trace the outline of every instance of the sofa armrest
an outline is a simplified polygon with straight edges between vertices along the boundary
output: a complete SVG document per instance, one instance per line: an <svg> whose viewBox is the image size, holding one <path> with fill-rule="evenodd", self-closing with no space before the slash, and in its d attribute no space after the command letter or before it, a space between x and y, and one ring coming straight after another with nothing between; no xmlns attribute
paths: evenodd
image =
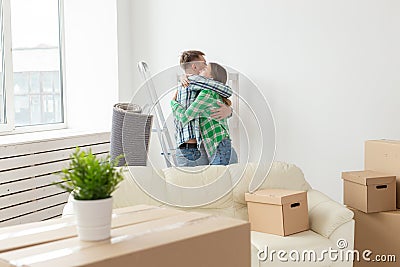
<svg viewBox="0 0 400 267"><path fill-rule="evenodd" d="M348 253L346 252L354 249L354 236L355 222L353 218L351 221L345 223L339 227L331 234L329 238L332 242L334 244L333 248L338 248L345 252L343 253ZM336 261L331 264L330 267L353 267L353 260L349 259L351 260ZM352 254L348 254L346 255L350 255Z"/></svg>
<svg viewBox="0 0 400 267"><path fill-rule="evenodd" d="M324 194L316 190L310 190L307 192L308 198L308 208L310 225L310 229L325 237L329 238L332 233L338 228L342 225L352 220L354 215L353 212L348 209L341 204L334 201L328 197Z"/></svg>

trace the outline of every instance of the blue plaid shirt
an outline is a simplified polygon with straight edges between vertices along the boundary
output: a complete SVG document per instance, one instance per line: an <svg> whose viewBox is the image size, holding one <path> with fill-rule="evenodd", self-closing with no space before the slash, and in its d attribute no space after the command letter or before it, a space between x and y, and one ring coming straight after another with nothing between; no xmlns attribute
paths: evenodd
<svg viewBox="0 0 400 267"><path fill-rule="evenodd" d="M227 85L225 85L217 81L200 76L196 75L192 75L188 77L190 82L189 86L186 88L180 85L178 88L178 93L176 101L180 104L186 109L192 104L201 90L206 89L212 90L219 94L222 97L229 98L232 94L232 89ZM196 118L184 126L180 122L175 119L175 134L177 147L191 139L196 139L198 147L201 143L201 139L199 122L199 118Z"/></svg>

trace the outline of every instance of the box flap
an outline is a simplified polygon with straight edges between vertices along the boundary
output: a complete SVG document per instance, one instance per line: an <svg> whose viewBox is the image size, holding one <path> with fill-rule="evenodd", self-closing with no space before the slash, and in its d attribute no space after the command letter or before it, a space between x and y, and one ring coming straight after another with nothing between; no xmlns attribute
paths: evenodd
<svg viewBox="0 0 400 267"><path fill-rule="evenodd" d="M306 192L304 191L293 190L281 189L262 189L264 190L259 190L251 194L246 192L245 197L246 201L270 204L281 205L289 203L298 201L307 197Z"/></svg>
<svg viewBox="0 0 400 267"><path fill-rule="evenodd" d="M19 248L31 246L42 243L73 237L77 235L75 220L74 216L65 218L49 220L43 222L39 222L8 227L0 228L0 252L8 251ZM113 210L112 228L117 228L133 224L142 223L151 220L172 216L184 213L182 211L145 205L138 205L129 207Z"/></svg>
<svg viewBox="0 0 400 267"><path fill-rule="evenodd" d="M215 240L223 245L232 244L232 249L216 250L214 254L223 255L219 259L218 265L222 265L233 249L239 249L244 262L248 260L250 263L250 226L248 222L230 218L213 216L203 213L188 212L169 217L114 229L111 232L111 239L97 242L82 242L77 237L35 246L1 254L0 257L7 262L11 262L19 266L25 265L30 266L110 266L113 258L115 266L127 266L132 265L132 258L137 266L173 266L162 261L170 261L175 258L174 262L176 263L176 257L168 257L177 250L184 249L197 251L189 244L190 240L203 240L201 246L199 241L193 241L197 248L206 247L209 240ZM186 256L185 266L190 266L186 263L193 260L193 253L189 255L187 251L181 254L180 261ZM157 264L142 264L147 260L158 261ZM219 238L213 239L209 238L213 233ZM234 262L229 262L230 267ZM205 264L201 266L210 266Z"/></svg>
<svg viewBox="0 0 400 267"><path fill-rule="evenodd" d="M390 144L400 145L400 140L393 140L385 139L382 139L378 140L367 140L366 143L371 142L385 143Z"/></svg>
<svg viewBox="0 0 400 267"><path fill-rule="evenodd" d="M365 171L358 171L342 172L342 179L353 182L363 185L383 184L387 184L392 182L396 179L396 175L385 174L380 172L368 170L363 170Z"/></svg>

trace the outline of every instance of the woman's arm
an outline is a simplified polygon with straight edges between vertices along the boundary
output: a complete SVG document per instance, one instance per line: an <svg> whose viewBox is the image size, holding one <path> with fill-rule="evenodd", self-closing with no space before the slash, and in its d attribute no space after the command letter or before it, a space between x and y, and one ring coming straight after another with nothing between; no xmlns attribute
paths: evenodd
<svg viewBox="0 0 400 267"><path fill-rule="evenodd" d="M196 98L194 102L185 110L183 106L176 101L172 100L171 103L171 107L173 111L175 118L179 121L184 125L185 125L189 122L197 117L206 110L209 110L214 107L214 103L217 101L212 96L212 92L209 90L202 90Z"/></svg>

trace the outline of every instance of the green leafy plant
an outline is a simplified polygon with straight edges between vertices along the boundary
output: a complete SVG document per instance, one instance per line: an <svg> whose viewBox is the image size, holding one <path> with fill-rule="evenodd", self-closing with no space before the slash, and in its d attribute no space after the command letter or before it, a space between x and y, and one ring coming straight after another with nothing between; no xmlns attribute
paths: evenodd
<svg viewBox="0 0 400 267"><path fill-rule="evenodd" d="M62 170L61 173L61 177L62 183L57 183L56 185L64 190L73 194L74 199L79 200L95 200L109 198L113 192L117 189L118 184L123 180L122 170L114 168L118 166L118 162L122 156L118 157L111 161L110 155L104 158L97 158L90 150L86 152L77 147L73 154L70 156L71 160L69 167Z"/></svg>

